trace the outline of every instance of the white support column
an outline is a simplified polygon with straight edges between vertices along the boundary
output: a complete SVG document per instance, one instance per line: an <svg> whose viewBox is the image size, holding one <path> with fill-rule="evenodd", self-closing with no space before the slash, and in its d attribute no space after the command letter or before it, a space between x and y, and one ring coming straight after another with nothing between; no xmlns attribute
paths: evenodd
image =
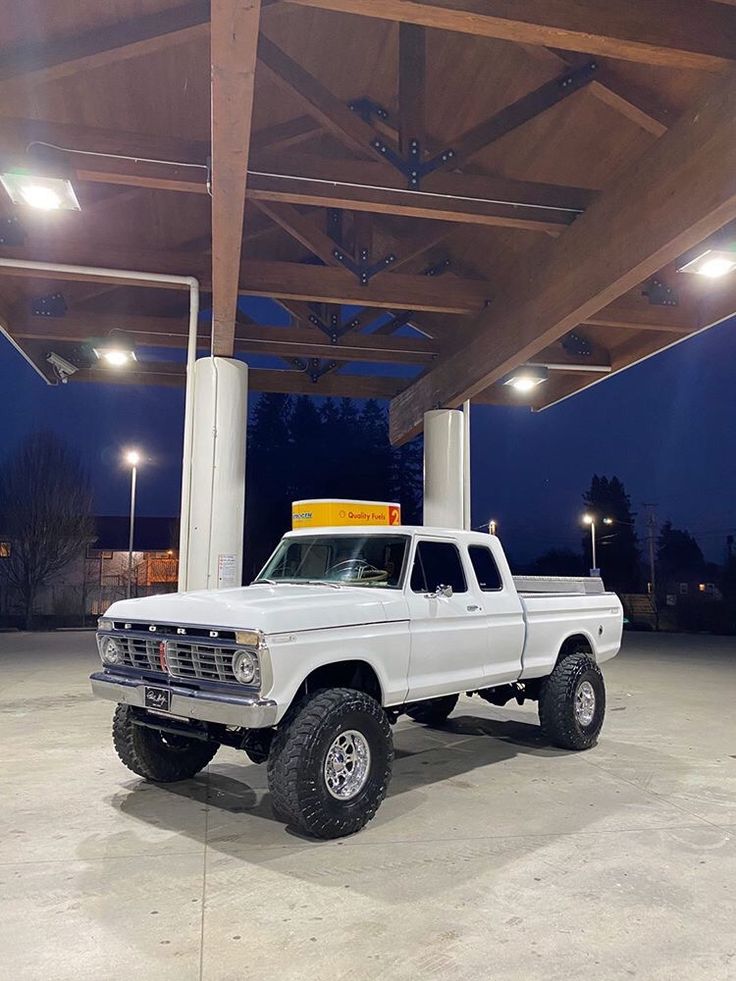
<svg viewBox="0 0 736 981"><path fill-rule="evenodd" d="M461 529L464 525L464 418L461 410L442 409L426 412L424 418L424 525Z"/></svg>
<svg viewBox="0 0 736 981"><path fill-rule="evenodd" d="M191 471L191 496L189 504L189 542L183 589L223 589L242 584L243 537L245 504L245 463L247 423L248 368L242 361L220 357L209 357L196 360L194 374L193 421Z"/></svg>

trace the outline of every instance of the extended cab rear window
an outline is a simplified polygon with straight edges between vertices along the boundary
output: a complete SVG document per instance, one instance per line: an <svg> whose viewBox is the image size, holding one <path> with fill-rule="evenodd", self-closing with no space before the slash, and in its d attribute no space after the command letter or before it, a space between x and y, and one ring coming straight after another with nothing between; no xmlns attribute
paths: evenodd
<svg viewBox="0 0 736 981"><path fill-rule="evenodd" d="M480 587L481 591L497 591L503 588L502 580L494 558L490 549L483 546L469 546L468 551L471 562Z"/></svg>
<svg viewBox="0 0 736 981"><path fill-rule="evenodd" d="M451 586L454 593L463 593L467 591L467 586L458 549L454 544L447 542L420 541L417 546L411 578L411 588L413 592L433 593L440 586Z"/></svg>

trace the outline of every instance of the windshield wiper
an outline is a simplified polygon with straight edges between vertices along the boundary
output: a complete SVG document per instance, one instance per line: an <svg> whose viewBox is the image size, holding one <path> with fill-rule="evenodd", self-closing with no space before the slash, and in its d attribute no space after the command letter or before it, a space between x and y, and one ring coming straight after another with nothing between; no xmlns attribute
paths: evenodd
<svg viewBox="0 0 736 981"><path fill-rule="evenodd" d="M284 584L299 585L324 585L336 589L342 589L342 584L325 580L309 579L297 579L281 578L277 580L261 579L255 580L254 583L266 583L272 585Z"/></svg>

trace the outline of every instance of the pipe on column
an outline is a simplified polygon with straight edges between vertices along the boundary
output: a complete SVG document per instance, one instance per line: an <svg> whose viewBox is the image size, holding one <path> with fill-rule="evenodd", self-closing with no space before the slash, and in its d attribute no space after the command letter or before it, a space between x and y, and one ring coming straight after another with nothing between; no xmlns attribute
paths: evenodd
<svg viewBox="0 0 736 981"><path fill-rule="evenodd" d="M189 537L191 498L191 457L192 447L194 366L196 358L200 284L195 277L153 273L88 266L51 263L36 261L0 258L0 268L21 269L49 274L58 274L83 278L88 277L113 281L135 281L139 284L149 282L188 288L190 297L187 354L182 471L182 482L180 522L179 589L186 590L189 552ZM2 329L3 334L44 379L48 384L48 379L43 375L6 331Z"/></svg>
<svg viewBox="0 0 736 981"><path fill-rule="evenodd" d="M463 498L463 527L466 531L471 529L471 460L470 439L471 405L470 400L466 400L463 404Z"/></svg>

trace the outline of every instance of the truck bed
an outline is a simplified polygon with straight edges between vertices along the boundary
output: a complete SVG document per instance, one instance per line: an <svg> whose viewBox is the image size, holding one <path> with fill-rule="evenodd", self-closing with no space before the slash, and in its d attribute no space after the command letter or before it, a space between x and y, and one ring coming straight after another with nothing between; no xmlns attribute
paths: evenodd
<svg viewBox="0 0 736 981"><path fill-rule="evenodd" d="M586 639L591 650L596 651L596 660L600 663L614 656L619 650L622 626L621 606L616 594L605 591L600 579L583 580L540 577L533 585L544 588L526 589L528 578L519 577L523 585L517 586L526 624L526 637L522 660L522 678L531 678L546 675L550 669L550 653L559 651L563 641L573 633ZM589 591L585 588L589 583L593 587Z"/></svg>
<svg viewBox="0 0 736 981"><path fill-rule="evenodd" d="M519 595L557 595L561 594L582 595L601 594L605 593L605 587L603 581L600 577L565 577L543 576L514 576L513 580Z"/></svg>

